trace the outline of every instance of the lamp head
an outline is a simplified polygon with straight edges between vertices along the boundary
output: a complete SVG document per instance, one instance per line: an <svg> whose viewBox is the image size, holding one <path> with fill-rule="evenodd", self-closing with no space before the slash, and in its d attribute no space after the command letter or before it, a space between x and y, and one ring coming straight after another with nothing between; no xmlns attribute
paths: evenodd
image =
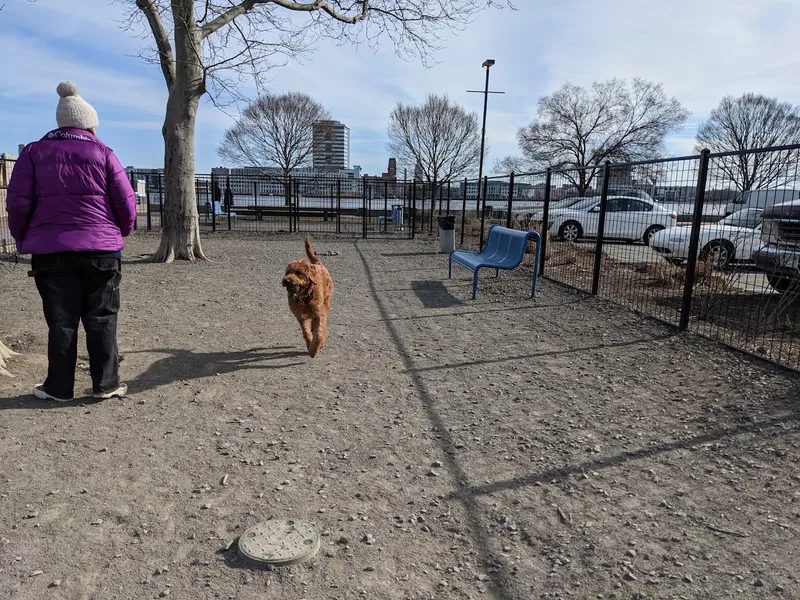
<svg viewBox="0 0 800 600"><path fill-rule="evenodd" d="M493 59L488 59L483 62L482 67L486 69L488 69L495 64L495 60Z"/></svg>

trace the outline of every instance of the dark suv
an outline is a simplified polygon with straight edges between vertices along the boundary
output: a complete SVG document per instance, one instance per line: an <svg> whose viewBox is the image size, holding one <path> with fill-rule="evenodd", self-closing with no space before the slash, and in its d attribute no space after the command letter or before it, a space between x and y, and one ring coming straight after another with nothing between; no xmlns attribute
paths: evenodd
<svg viewBox="0 0 800 600"><path fill-rule="evenodd" d="M761 235L764 246L752 255L752 259L759 270L764 271L770 284L776 291L783 293L794 287L800 286L800 199L791 202L776 205L766 208L762 215L762 231Z"/></svg>

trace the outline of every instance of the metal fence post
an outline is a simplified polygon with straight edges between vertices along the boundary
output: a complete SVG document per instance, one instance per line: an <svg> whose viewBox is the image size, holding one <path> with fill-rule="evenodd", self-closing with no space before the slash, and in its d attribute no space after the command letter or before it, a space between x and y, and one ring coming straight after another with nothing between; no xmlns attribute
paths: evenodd
<svg viewBox="0 0 800 600"><path fill-rule="evenodd" d="M486 212L486 198L488 187L488 177L484 175L483 184L483 202L481 214L480 236L479 247L479 251L483 251L484 236L484 232ZM477 185L480 189L480 180Z"/></svg>
<svg viewBox="0 0 800 600"><path fill-rule="evenodd" d="M509 177L509 188L508 201L506 215L506 227L511 229L512 219L512 208L514 192L515 179L515 175L512 171Z"/></svg>
<svg viewBox="0 0 800 600"><path fill-rule="evenodd" d="M232 190L230 186L230 177L226 175L226 194L229 194L230 203L227 207L227 219L228 231L231 231L231 209L233 205L233 194Z"/></svg>
<svg viewBox="0 0 800 600"><path fill-rule="evenodd" d="M289 232L291 233L293 230L293 223L291 195L291 188L292 182L291 175L284 175L283 182L284 204L287 209L287 213L289 222Z"/></svg>
<svg viewBox="0 0 800 600"><path fill-rule="evenodd" d="M146 211L146 216L147 230L148 232L152 230L152 223L150 201L150 174L146 173L145 176L145 189Z"/></svg>
<svg viewBox="0 0 800 600"><path fill-rule="evenodd" d="M599 289L599 285L601 273L602 251L607 204L611 167L610 161L605 161L603 174L604 176L602 188L597 236L595 251L595 256L591 295L597 295Z"/></svg>
<svg viewBox="0 0 800 600"><path fill-rule="evenodd" d="M705 148L701 153L699 166L694 209L688 254L684 288L680 315L679 328L684 331L688 328L691 310L696 271L699 243L700 229L702 222L708 171L710 150Z"/></svg>
<svg viewBox="0 0 800 600"><path fill-rule="evenodd" d="M163 230L163 197L164 193L163 186L163 178L162 180L163 175L159 173L158 176L159 200L159 218L160 222L159 225Z"/></svg>
<svg viewBox="0 0 800 600"><path fill-rule="evenodd" d="M136 200L135 209L134 231L138 230L138 212L139 200L137 196ZM137 189L135 177L133 170L130 173L130 182L131 186L135 194Z"/></svg>
<svg viewBox="0 0 800 600"><path fill-rule="evenodd" d="M362 236L365 240L367 237L367 180L365 175L362 180Z"/></svg>
<svg viewBox="0 0 800 600"><path fill-rule="evenodd" d="M464 186L462 194L462 212L460 241L460 245L463 246L464 242L465 223L467 196L468 179L466 177L464 181Z"/></svg>
<svg viewBox="0 0 800 600"><path fill-rule="evenodd" d="M336 223L337 234L341 232L341 179L337 177L336 184L336 200L337 204L336 215Z"/></svg>
<svg viewBox="0 0 800 600"><path fill-rule="evenodd" d="M215 180L213 172L211 175L211 191L210 189L211 197L210 196L211 205L210 209L211 217L212 231L216 231L216 204L215 206L216 198L216 187L217 183ZM207 211L206 217L208 217L208 213Z"/></svg>
<svg viewBox="0 0 800 600"><path fill-rule="evenodd" d="M300 232L300 226L300 181L292 179L292 198L294 225L294 232Z"/></svg>
<svg viewBox="0 0 800 600"><path fill-rule="evenodd" d="M388 205L388 180L384 180L384 221L383 219L384 227L384 233L388 233L388 211L387 213Z"/></svg>
<svg viewBox="0 0 800 600"><path fill-rule="evenodd" d="M413 181L412 185L411 216L411 228L412 232L411 235L411 239L415 239L416 229L416 181Z"/></svg>
<svg viewBox="0 0 800 600"><path fill-rule="evenodd" d="M446 215L450 215L451 187L451 183L449 180L447 183L447 196Z"/></svg>
<svg viewBox="0 0 800 600"><path fill-rule="evenodd" d="M421 233L424 233L426 220L425 219L425 206L426 198L425 187L425 183L421 181L421 195L422 197L421 216L420 220L421 224Z"/></svg>
<svg viewBox="0 0 800 600"><path fill-rule="evenodd" d="M545 269L547 244L549 235L548 228L549 215L551 191L551 169L547 168L546 175L544 195L543 219L541 229L541 239L540 262L540 268L539 277L544 276Z"/></svg>

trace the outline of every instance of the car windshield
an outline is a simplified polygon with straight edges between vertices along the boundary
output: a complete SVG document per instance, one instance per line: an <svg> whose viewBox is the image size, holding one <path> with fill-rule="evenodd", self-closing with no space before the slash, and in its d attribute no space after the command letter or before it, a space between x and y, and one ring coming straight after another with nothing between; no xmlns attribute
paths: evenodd
<svg viewBox="0 0 800 600"><path fill-rule="evenodd" d="M592 207L598 204L599 199L595 197L590 198L586 198L568 207L572 210L584 210Z"/></svg>
<svg viewBox="0 0 800 600"><path fill-rule="evenodd" d="M641 190L636 189L618 188L614 188L613 186L609 188L609 195L613 195L629 197L633 197L653 202L652 197L647 193Z"/></svg>
<svg viewBox="0 0 800 600"><path fill-rule="evenodd" d="M752 229L761 224L761 215L763 211L758 209L747 209L732 214L720 222L722 225L736 227L747 228Z"/></svg>
<svg viewBox="0 0 800 600"><path fill-rule="evenodd" d="M560 200L551 203L550 209L557 209L566 208L571 206L581 201L585 200L585 198L577 197L571 197Z"/></svg>

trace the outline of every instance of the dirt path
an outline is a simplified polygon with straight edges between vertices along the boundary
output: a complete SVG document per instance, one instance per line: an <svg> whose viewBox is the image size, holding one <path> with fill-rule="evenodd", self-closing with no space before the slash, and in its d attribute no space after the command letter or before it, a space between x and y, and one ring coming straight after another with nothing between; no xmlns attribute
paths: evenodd
<svg viewBox="0 0 800 600"><path fill-rule="evenodd" d="M383 242L316 239L316 250L339 252L323 258L337 282L328 345L315 361L300 353L303 342L279 284L286 262L303 255L301 239L229 237L206 236L210 264L162 266L134 262L157 245L156 237L135 237L126 252L120 339L131 396L123 401L63 406L34 401L26 393L44 372L46 333L27 265L0 264L0 338L24 355L11 360L16 379L0 379L0 598L187 598L375 599L458 598L667 598L800 597L797 567L800 551L798 377L749 360L707 341L683 336L637 315L545 282L535 303L525 298L529 285L526 272L482 281L477 302L469 301L470 283L465 270L448 282L445 261L428 242ZM305 565L268 572L246 570L226 548L245 528L271 516L309 518L324 534L319 557Z"/></svg>

